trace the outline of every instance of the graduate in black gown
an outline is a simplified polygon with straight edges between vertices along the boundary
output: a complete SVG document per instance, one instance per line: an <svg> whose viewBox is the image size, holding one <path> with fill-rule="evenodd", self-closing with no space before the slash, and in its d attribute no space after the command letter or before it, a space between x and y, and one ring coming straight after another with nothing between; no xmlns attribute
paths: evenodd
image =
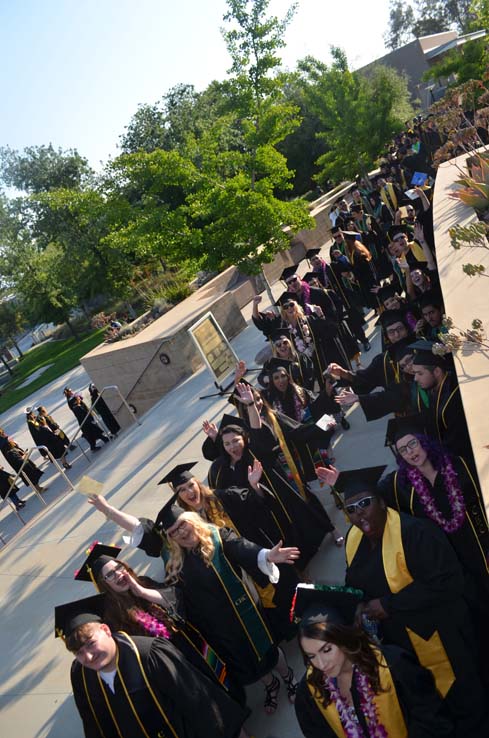
<svg viewBox="0 0 489 738"><path fill-rule="evenodd" d="M264 548L270 547L281 538L281 532L269 503L274 499L268 490L260 484L262 473L261 463L255 460L253 467L248 473L248 486L244 488L231 487L212 491L198 480L191 471L197 462L179 464L167 473L160 483L168 483L173 493L176 493L179 505L185 510L198 513L205 521L219 527L226 527L235 531L238 536L249 540ZM290 608L295 588L299 580L298 573L292 566L279 565L280 577L277 583L269 583L264 587L254 584L276 641L293 637L295 630L289 619Z"/></svg>
<svg viewBox="0 0 489 738"><path fill-rule="evenodd" d="M352 524L346 538L346 555L347 561L346 584L364 590L363 613L379 622L381 636L384 643L397 645L415 653L420 663L432 672L437 688L454 723L457 738L469 735L484 735L489 729L489 717L476 665L474 632L463 596L464 588L463 572L453 549L442 531L432 521L415 518L386 507L377 492L377 484L385 466L341 473L334 486L344 495L345 509Z"/></svg>
<svg viewBox="0 0 489 738"><path fill-rule="evenodd" d="M6 471L0 465L0 496L3 501L9 492L9 498L14 504L17 510L19 510L25 507L26 503L18 497L19 488L15 485L12 488L12 483L14 479L13 475Z"/></svg>
<svg viewBox="0 0 489 738"><path fill-rule="evenodd" d="M104 595L97 596L59 606L55 609L55 635L63 637L66 647L76 655L71 670L71 682L76 705L82 721L85 738L238 738L248 713L231 698L222 687L195 669L167 639L139 636L130 636L122 632L113 634L103 621Z"/></svg>
<svg viewBox="0 0 489 738"><path fill-rule="evenodd" d="M257 427L247 427L243 421L232 416L224 416L219 432L220 454L213 462L208 473L209 487L216 489L228 488L234 486L243 488L248 485L248 468L253 466L254 459L258 459L263 467L262 483L274 496L273 511L279 526L283 533L282 540L291 545L297 545L301 551L299 566L302 570L317 551L327 533L335 530L334 526L317 498L305 488L298 489L293 479L289 481L283 469L277 460L277 441L269 428L261 423L261 419L255 415L253 422ZM256 405L253 397L253 402L249 409Z"/></svg>
<svg viewBox="0 0 489 738"><path fill-rule="evenodd" d="M37 418L35 413L31 407L27 407L25 410L26 416L26 421L29 432L33 440L35 446L39 446L44 445L41 439L41 435ZM39 449L39 453L43 458L47 459L49 458L47 452L43 449Z"/></svg>
<svg viewBox="0 0 489 738"><path fill-rule="evenodd" d="M66 443L61 437L51 430L44 416L38 416L38 434L39 442L46 447L54 458L61 461L64 468L68 469L72 468L66 459L67 449Z"/></svg>
<svg viewBox="0 0 489 738"><path fill-rule="evenodd" d="M412 655L395 646L380 645L372 641L364 630L354 622L356 609L362 597L362 592L348 587L298 585L294 613L299 622L299 642L306 665L306 672L299 685L295 706L296 716L305 738L374 738L380 735L398 738L453 738L453 727L443 712L442 702L436 691L432 675L418 664Z"/></svg>
<svg viewBox="0 0 489 738"><path fill-rule="evenodd" d="M23 465L26 453L12 438L8 437L4 430L0 428L0 450L3 455L12 468L18 473ZM36 466L36 465L30 458L24 465L20 476L26 486L33 486L39 492L46 490L38 484L44 472Z"/></svg>
<svg viewBox="0 0 489 738"><path fill-rule="evenodd" d="M95 403L95 412L99 414L110 433L115 437L121 429L121 427L95 385L91 383L88 388L92 403L92 407Z"/></svg>
<svg viewBox="0 0 489 738"><path fill-rule="evenodd" d="M106 443L110 442L108 437L97 423L91 414L89 409L78 394L74 398L71 408L80 426L82 435L88 442L92 451L100 450L100 447L97 447L96 442L99 439Z"/></svg>
<svg viewBox="0 0 489 738"><path fill-rule="evenodd" d="M37 408L38 416L44 417L46 421L48 426L61 440L66 448L70 447L70 441L68 435L61 429L59 425L54 419L48 412L45 406L40 406ZM73 449L75 448L73 445Z"/></svg>
<svg viewBox="0 0 489 738"><path fill-rule="evenodd" d="M254 581L265 585L270 581L277 582L281 574L275 564L294 564L300 553L296 548L281 548L281 541L272 548L261 548L247 539L237 537L234 531L205 523L196 513L183 511L170 500L160 515L160 520L170 545L170 557L167 568L166 582L181 591L187 619L213 647L226 664L230 677L244 686L262 679L265 685L265 710L270 713L276 710L280 682L271 670L276 668L286 686L289 700L294 702L296 686L292 670L287 664L284 653L276 647L262 608L254 599L242 577L241 570L250 575Z"/></svg>

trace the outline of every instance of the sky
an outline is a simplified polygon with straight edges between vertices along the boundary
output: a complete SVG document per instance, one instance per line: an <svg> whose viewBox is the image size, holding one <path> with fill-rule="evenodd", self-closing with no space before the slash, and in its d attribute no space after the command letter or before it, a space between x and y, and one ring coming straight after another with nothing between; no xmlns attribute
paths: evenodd
<svg viewBox="0 0 489 738"><path fill-rule="evenodd" d="M225 0L61 0L0 0L0 87L2 102L0 117L0 145L22 150L26 146L52 143L54 147L75 148L99 171L108 158L117 155L119 138L140 103L155 103L170 88L179 83L191 84L201 91L214 79L224 79L231 63L220 32L226 7ZM345 0L344 4L318 0L299 0L298 10L286 34L286 47L281 54L285 68L293 69L298 59L310 54L329 64L329 47L336 44L346 51L351 68L357 68L385 54L383 35L388 23L388 0ZM282 18L291 3L286 0L271 0L270 11Z"/></svg>

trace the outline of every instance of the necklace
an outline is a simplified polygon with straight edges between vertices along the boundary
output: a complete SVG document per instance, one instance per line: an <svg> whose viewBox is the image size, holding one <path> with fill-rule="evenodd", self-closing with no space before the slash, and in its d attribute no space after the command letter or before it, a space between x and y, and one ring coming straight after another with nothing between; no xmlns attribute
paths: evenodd
<svg viewBox="0 0 489 738"><path fill-rule="evenodd" d="M355 667L353 668L353 677L360 699L360 703L361 711L366 721L370 738L388 738L388 734L385 728L379 721L374 700L374 693L367 676ZM353 717L353 712L339 691L336 680L326 677L324 681L324 686L328 691L332 700L335 704L343 728L345 732L346 738L364 738L364 733L356 717Z"/></svg>
<svg viewBox="0 0 489 738"><path fill-rule="evenodd" d="M407 476L415 490L426 514L432 520L447 533L453 533L460 529L464 522L465 518L465 501L458 482L458 477L449 458L446 456L443 457L443 466L441 472L444 482L444 486L447 492L447 497L452 515L451 519L447 520L437 508L433 497L428 488L426 479L418 469L414 468L408 469Z"/></svg>

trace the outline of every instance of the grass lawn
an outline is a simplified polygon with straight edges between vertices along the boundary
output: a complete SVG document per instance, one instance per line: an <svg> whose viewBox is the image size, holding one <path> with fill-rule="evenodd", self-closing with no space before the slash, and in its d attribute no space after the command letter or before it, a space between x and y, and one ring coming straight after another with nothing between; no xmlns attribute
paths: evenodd
<svg viewBox="0 0 489 738"><path fill-rule="evenodd" d="M105 328L101 328L84 335L79 342L72 338L56 341L50 341L38 347L33 348L27 352L13 370L14 374L10 382L0 389L0 412L5 411L31 394L78 365L80 358L102 342ZM18 388L31 374L42 367L53 364L38 377L24 387Z"/></svg>

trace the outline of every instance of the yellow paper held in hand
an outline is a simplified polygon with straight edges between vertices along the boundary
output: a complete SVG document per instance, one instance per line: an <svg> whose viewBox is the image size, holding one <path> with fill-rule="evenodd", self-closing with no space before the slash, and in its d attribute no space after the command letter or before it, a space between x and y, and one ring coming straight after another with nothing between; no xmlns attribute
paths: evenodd
<svg viewBox="0 0 489 738"><path fill-rule="evenodd" d="M84 475L75 486L77 491L84 495L88 496L97 495L102 495L103 488L103 484L93 479L86 475Z"/></svg>

